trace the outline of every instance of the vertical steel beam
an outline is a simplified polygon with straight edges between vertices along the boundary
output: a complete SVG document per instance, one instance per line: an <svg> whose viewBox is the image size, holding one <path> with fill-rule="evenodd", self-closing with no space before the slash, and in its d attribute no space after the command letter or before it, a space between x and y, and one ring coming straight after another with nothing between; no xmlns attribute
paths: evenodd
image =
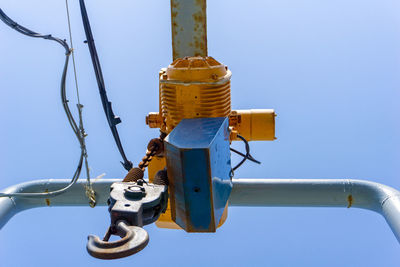
<svg viewBox="0 0 400 267"><path fill-rule="evenodd" d="M207 37L206 14L206 0L171 0L171 27L172 37L173 59L182 58L188 56L207 56Z"/></svg>

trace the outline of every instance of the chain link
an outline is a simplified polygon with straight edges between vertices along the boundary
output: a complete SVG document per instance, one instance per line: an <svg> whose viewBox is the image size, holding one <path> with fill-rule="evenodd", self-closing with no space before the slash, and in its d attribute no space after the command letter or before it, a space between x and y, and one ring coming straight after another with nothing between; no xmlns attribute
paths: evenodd
<svg viewBox="0 0 400 267"><path fill-rule="evenodd" d="M163 142L166 136L166 134L162 132L161 133L159 138L157 138L151 139L147 147L146 155L142 158L142 160L138 165L138 167L131 168L128 173L123 180L123 182L134 182L140 179L143 179L145 169L146 169L153 158L154 156L162 154L164 150L164 146Z"/></svg>
<svg viewBox="0 0 400 267"><path fill-rule="evenodd" d="M139 163L138 167L144 172L155 155L160 154L163 152L164 148L163 142L166 136L166 134L162 132L161 132L160 136L161 137L150 140L147 150L146 155L141 159L143 160Z"/></svg>

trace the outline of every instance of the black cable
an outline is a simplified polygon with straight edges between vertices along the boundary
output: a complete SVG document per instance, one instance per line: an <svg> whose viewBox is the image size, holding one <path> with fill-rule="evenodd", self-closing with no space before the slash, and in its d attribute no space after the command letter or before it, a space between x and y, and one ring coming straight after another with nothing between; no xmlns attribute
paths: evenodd
<svg viewBox="0 0 400 267"><path fill-rule="evenodd" d="M132 162L129 161L126 156L120 140L120 138L116 126L118 124L121 122L120 118L114 115L112 108L111 103L108 99L106 91L105 85L99 60L92 33L90 24L85 5L84 0L80 0L80 6L82 19L88 46L90 53L95 74L99 90L101 100L106 117L113 136L116 144L121 155L123 159L123 162L121 162L125 169L129 171L133 166Z"/></svg>
<svg viewBox="0 0 400 267"><path fill-rule="evenodd" d="M68 105L68 101L66 95L66 79L68 67L69 59L70 54L71 56L71 51L66 41L58 38L53 37L49 34L50 35L43 35L30 30L18 24L10 18L0 8L0 19L6 24L15 30L23 34L31 37L40 38L51 40L55 41L63 46L66 51L65 54L65 60L61 80L60 90L63 107L66 114L71 127L77 138L80 144L81 152L79 160L78 165L72 178L70 182L66 187L53 191L49 192L29 193L24 192L22 193L1 193L0 197L10 197L17 196L22 197L43 198L47 198L62 194L68 190L72 185L76 183L80 175L86 150L84 142L84 137L77 125L73 117ZM78 109L80 108L78 105Z"/></svg>
<svg viewBox="0 0 400 267"><path fill-rule="evenodd" d="M246 160L250 160L256 163L260 164L261 162L258 161L253 158L250 154L250 147L247 140L242 136L238 134L237 133L237 137L242 140L245 144L246 154L242 154L242 153L232 148L230 149L234 152L237 153L243 157L243 159L233 168L232 169L232 173L242 165Z"/></svg>
<svg viewBox="0 0 400 267"><path fill-rule="evenodd" d="M230 148L231 151L243 157L246 157L246 155L237 150L233 148ZM261 164L261 162L253 158L251 154L249 154L249 157L247 159L255 163L260 164Z"/></svg>
<svg viewBox="0 0 400 267"><path fill-rule="evenodd" d="M58 38L53 37L51 34L45 35L40 34L30 30L18 24L10 18L4 13L2 9L0 9L0 19L6 24L10 27L19 32L25 35L36 38L41 38L55 41L62 45L65 49L67 54L71 53L68 45L66 41Z"/></svg>
<svg viewBox="0 0 400 267"><path fill-rule="evenodd" d="M250 154L250 150L249 145L246 139L240 135L238 133L237 137L241 139L245 144L246 153L242 160L233 168L231 169L234 171L240 167L248 158Z"/></svg>

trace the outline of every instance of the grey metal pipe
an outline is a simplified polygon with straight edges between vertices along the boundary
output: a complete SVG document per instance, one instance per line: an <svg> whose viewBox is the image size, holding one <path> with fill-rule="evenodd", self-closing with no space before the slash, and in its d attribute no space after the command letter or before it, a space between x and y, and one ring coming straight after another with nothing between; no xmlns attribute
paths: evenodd
<svg viewBox="0 0 400 267"><path fill-rule="evenodd" d="M356 207L370 210L380 213L386 220L400 243L400 192L390 187L378 183L361 180L337 179L233 179L233 189L229 201L229 206L300 207ZM88 205L88 200L85 194L85 181L79 181L63 194L50 199L37 199L16 197L10 198L0 198L0 228L5 225L12 216L19 212L30 208L48 206L81 206ZM7 188L3 193L20 192L39 192L52 191L66 186L70 180L49 179L27 182ZM96 193L98 205L106 205L109 194L109 189L112 183L121 180L115 179L104 179L93 182L93 188Z"/></svg>
<svg viewBox="0 0 400 267"><path fill-rule="evenodd" d="M233 189L229 201L229 206L259 206L282 207L354 207L371 210L380 214L384 217L391 228L398 241L400 242L400 192L395 189L388 186L373 182L362 180L340 179L235 179Z"/></svg>
<svg viewBox="0 0 400 267"><path fill-rule="evenodd" d="M189 56L207 56L207 37L206 14L206 0L171 0L171 24L172 40L173 60Z"/></svg>
<svg viewBox="0 0 400 267"><path fill-rule="evenodd" d="M0 229L5 225L10 218L19 212L31 208L51 206L82 206L89 205L89 201L85 193L86 180L78 180L69 190L62 194L49 199L42 198L4 197L0 197ZM37 180L23 183L12 186L1 192L4 193L40 192L44 192L57 190L66 186L69 184L70 180L66 179L49 179L45 180ZM119 179L104 179L93 182L92 186L96 194L97 205L105 205L109 196L110 187L113 182L121 181Z"/></svg>

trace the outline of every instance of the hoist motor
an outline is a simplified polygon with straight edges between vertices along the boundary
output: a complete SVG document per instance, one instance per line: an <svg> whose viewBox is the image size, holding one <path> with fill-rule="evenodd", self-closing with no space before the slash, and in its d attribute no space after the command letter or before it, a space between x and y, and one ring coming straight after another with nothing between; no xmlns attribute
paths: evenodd
<svg viewBox="0 0 400 267"><path fill-rule="evenodd" d="M227 212L227 203L232 186L231 179L234 173L231 167L230 154L230 143L241 138L247 141L258 140L275 140L275 111L270 109L254 110L231 110L231 90L230 85L231 71L212 57L204 56L177 58L166 69L162 69L159 74L159 112L150 112L146 118L146 123L152 128L159 128L163 132L168 135L164 141L164 153L153 158L148 168L150 182L158 171L167 166L170 200L166 213L161 215L156 225L163 228L181 228L189 232L213 232L226 220Z"/></svg>

